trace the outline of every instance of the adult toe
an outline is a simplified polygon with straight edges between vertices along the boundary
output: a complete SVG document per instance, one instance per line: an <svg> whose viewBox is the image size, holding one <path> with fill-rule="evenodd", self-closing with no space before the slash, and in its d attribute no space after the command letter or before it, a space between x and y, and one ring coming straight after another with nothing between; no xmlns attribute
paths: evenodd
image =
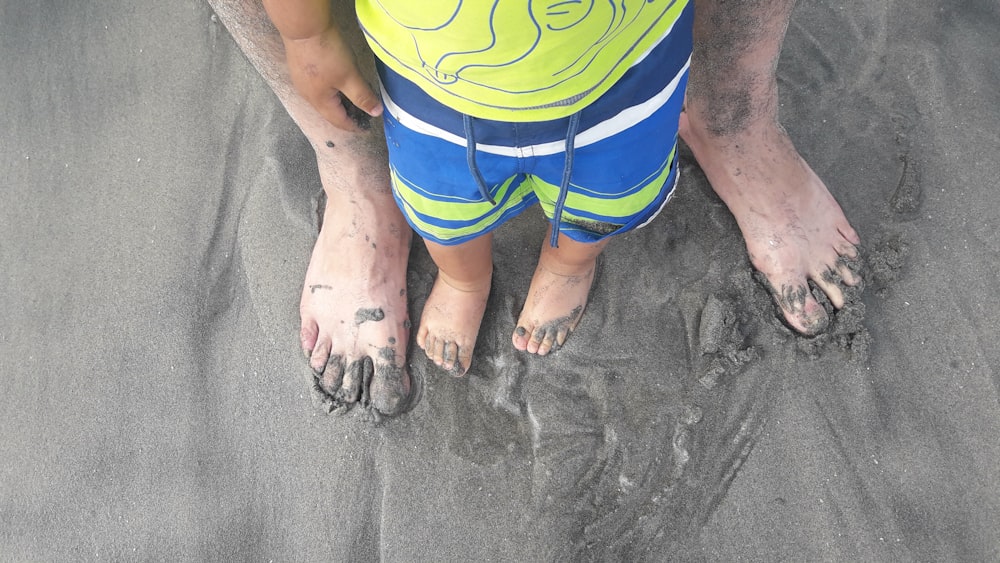
<svg viewBox="0 0 1000 563"><path fill-rule="evenodd" d="M786 321L796 330L800 333L806 336L814 336L823 332L829 326L829 317L823 308L811 295L802 309L795 311L784 310Z"/></svg>
<svg viewBox="0 0 1000 563"><path fill-rule="evenodd" d="M320 336L312 349L309 362L310 366L317 375L321 375L326 368L332 345L331 340L327 337Z"/></svg>
<svg viewBox="0 0 1000 563"><path fill-rule="evenodd" d="M857 246L853 243L846 240L842 240L835 245L834 244L834 249L838 255L847 259L856 259L859 254Z"/></svg>
<svg viewBox="0 0 1000 563"><path fill-rule="evenodd" d="M360 399L362 386L365 381L366 372L370 375L372 368L372 362L369 357L352 360L346 367L342 382L334 397L340 404L351 404L355 403Z"/></svg>
<svg viewBox="0 0 1000 563"><path fill-rule="evenodd" d="M829 323L829 318L823 306L818 303L809 290L808 285L804 277L800 279L790 279L777 284L772 282L772 293L775 300L781 310L786 321L793 329L804 335L810 336L815 335L825 330Z"/></svg>
<svg viewBox="0 0 1000 563"><path fill-rule="evenodd" d="M854 287L860 285L864 282L861 277L857 272L857 263L840 260L836 266L836 270L845 285Z"/></svg>
<svg viewBox="0 0 1000 563"><path fill-rule="evenodd" d="M843 307L845 299L841 286L842 280L840 273L836 270L830 268L821 274L813 277L813 280L817 287L827 296L834 308L839 309Z"/></svg>
<svg viewBox="0 0 1000 563"><path fill-rule="evenodd" d="M300 331L300 344L306 358L311 358L319 336L319 328L317 323L310 317L303 316Z"/></svg>
<svg viewBox="0 0 1000 563"><path fill-rule="evenodd" d="M410 392L410 379L405 367L393 361L375 363L373 376L371 380L369 392L371 407L383 415L392 416L401 413L406 407Z"/></svg>
<svg viewBox="0 0 1000 563"><path fill-rule="evenodd" d="M332 397L340 388L344 378L345 370L345 365L343 357L339 355L331 355L328 360L323 372L316 375L317 382L324 393Z"/></svg>
<svg viewBox="0 0 1000 563"><path fill-rule="evenodd" d="M837 229L840 234L848 241L854 245L860 244L861 240L859 235L853 227L846 223L838 226Z"/></svg>

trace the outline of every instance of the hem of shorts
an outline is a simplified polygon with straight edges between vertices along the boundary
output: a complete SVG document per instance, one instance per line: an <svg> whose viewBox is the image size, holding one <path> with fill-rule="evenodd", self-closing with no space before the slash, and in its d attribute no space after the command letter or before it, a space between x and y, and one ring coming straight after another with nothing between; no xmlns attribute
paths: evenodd
<svg viewBox="0 0 1000 563"><path fill-rule="evenodd" d="M393 188L393 195L396 200L404 218L416 234L422 238L443 246L455 246L492 232L512 219L538 203L537 195L532 192L522 201L520 209L514 208L515 212L507 216L501 213L501 218L483 229L473 233L453 238L443 239L428 233L416 226L409 216L399 203L399 196Z"/></svg>
<svg viewBox="0 0 1000 563"><path fill-rule="evenodd" d="M600 242L610 237L621 235L643 228L652 222L662 211L673 196L679 182L680 172L678 157L676 155L674 161L671 165L673 169L670 173L674 180L668 177L663 186L670 185L663 196L663 201L658 204L652 203L647 209L655 207L655 210L646 213L641 216L630 221L613 232L597 236L593 238L586 238L575 236L582 232L591 232L579 229L579 226L564 221L562 225L571 225L578 229L572 230L567 230L560 225L560 232L575 241L588 244ZM552 224L552 219L547 220Z"/></svg>

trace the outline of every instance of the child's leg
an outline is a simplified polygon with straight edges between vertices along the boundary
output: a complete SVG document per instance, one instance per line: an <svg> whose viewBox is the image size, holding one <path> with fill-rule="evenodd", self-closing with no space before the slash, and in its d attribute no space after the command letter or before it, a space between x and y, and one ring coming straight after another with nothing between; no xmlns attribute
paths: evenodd
<svg viewBox="0 0 1000 563"><path fill-rule="evenodd" d="M439 270L437 278L423 310L417 334L417 343L436 364L456 376L464 375L470 365L475 344L491 287L492 265L492 234L488 233L458 245L446 246L425 239L426 247Z"/></svg>
<svg viewBox="0 0 1000 563"><path fill-rule="evenodd" d="M573 331L582 316L595 275L596 260L607 244L607 238L595 243L581 243L560 233L557 248L553 248L549 243L552 225L544 240L536 269L512 339L516 349L544 355L563 345L569 333Z"/></svg>
<svg viewBox="0 0 1000 563"><path fill-rule="evenodd" d="M565 153L530 151L533 166L524 168L547 218L559 231L558 248L552 248L547 237L512 339L514 348L543 356L562 345L583 314L595 276L596 260L610 236L626 233L650 222L664 206L677 180L676 132L684 94L691 43L690 23L693 13L689 3L677 24L597 101L567 120Z"/></svg>

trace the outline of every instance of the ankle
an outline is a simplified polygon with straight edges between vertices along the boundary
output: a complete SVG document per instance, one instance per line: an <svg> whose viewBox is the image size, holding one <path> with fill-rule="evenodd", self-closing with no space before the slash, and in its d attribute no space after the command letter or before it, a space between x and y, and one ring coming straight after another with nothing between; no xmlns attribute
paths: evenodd
<svg viewBox="0 0 1000 563"><path fill-rule="evenodd" d="M681 121L681 134L686 137L694 133L698 138L716 142L721 141L725 142L765 135L769 131L776 129L781 130L776 111L752 110L747 107L745 113L724 112L716 108L700 103L696 100L686 99Z"/></svg>
<svg viewBox="0 0 1000 563"><path fill-rule="evenodd" d="M455 290L464 293L477 293L488 292L491 287L492 273L492 267L484 274L469 278L457 278L450 275L444 271L439 269L438 278L442 283Z"/></svg>
<svg viewBox="0 0 1000 563"><path fill-rule="evenodd" d="M566 278L583 276L593 272L596 265L596 256L588 259L580 260L564 260L551 255L547 256L543 255L538 262L538 268L547 273L560 277L566 277Z"/></svg>

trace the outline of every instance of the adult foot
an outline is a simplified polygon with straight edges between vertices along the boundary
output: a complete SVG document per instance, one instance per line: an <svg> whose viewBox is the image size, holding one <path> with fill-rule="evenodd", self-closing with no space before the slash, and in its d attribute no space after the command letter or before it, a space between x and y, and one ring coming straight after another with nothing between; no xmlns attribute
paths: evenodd
<svg viewBox="0 0 1000 563"><path fill-rule="evenodd" d="M581 245L560 235L560 250L544 246L531 282L525 304L520 314L511 340L516 349L543 356L561 347L580 321L587 303L590 290L595 277L597 256L604 245ZM586 253L582 260L575 260L568 263L560 258L560 254L581 250Z"/></svg>
<svg viewBox="0 0 1000 563"><path fill-rule="evenodd" d="M839 309L844 305L844 286L855 286L862 282L854 267L860 239L823 183L798 153L787 134L776 121L763 119L736 133L720 134L713 132L696 118L696 113L682 113L679 133L690 148L713 188L734 215L744 237L752 264L767 278L772 294L788 324L803 335L816 335L828 326L828 314L810 292L809 281L824 292L833 306Z"/></svg>
<svg viewBox="0 0 1000 563"><path fill-rule="evenodd" d="M405 365L410 323L407 316L407 301L405 284L410 232L400 216L398 222L351 207L359 205L359 200L328 202L323 223L308 267L300 306L302 347L315 374L316 382L333 409L363 403L386 415L395 415L405 408L410 392L410 378Z"/></svg>
<svg viewBox="0 0 1000 563"><path fill-rule="evenodd" d="M456 377L464 375L470 366L475 345L490 291L491 278L488 274L484 280L471 283L460 283L439 272L421 315L416 341L434 363Z"/></svg>
<svg viewBox="0 0 1000 563"><path fill-rule="evenodd" d="M208 0L236 42L267 83L316 151L319 174L327 199L325 217L308 269L300 305L302 346L315 373L317 385L332 408L350 406L361 401L384 414L397 414L407 406L411 381L405 367L409 328L406 303L406 270L411 232L394 202L390 187L385 142L379 125L351 133L330 124L299 94L290 79L282 40L259 1L242 2ZM360 29L355 25L342 29L357 54L367 49ZM354 22L352 2L334 2L335 21ZM368 79L374 84L375 74L368 64ZM370 56L361 56L358 61L371 60Z"/></svg>

